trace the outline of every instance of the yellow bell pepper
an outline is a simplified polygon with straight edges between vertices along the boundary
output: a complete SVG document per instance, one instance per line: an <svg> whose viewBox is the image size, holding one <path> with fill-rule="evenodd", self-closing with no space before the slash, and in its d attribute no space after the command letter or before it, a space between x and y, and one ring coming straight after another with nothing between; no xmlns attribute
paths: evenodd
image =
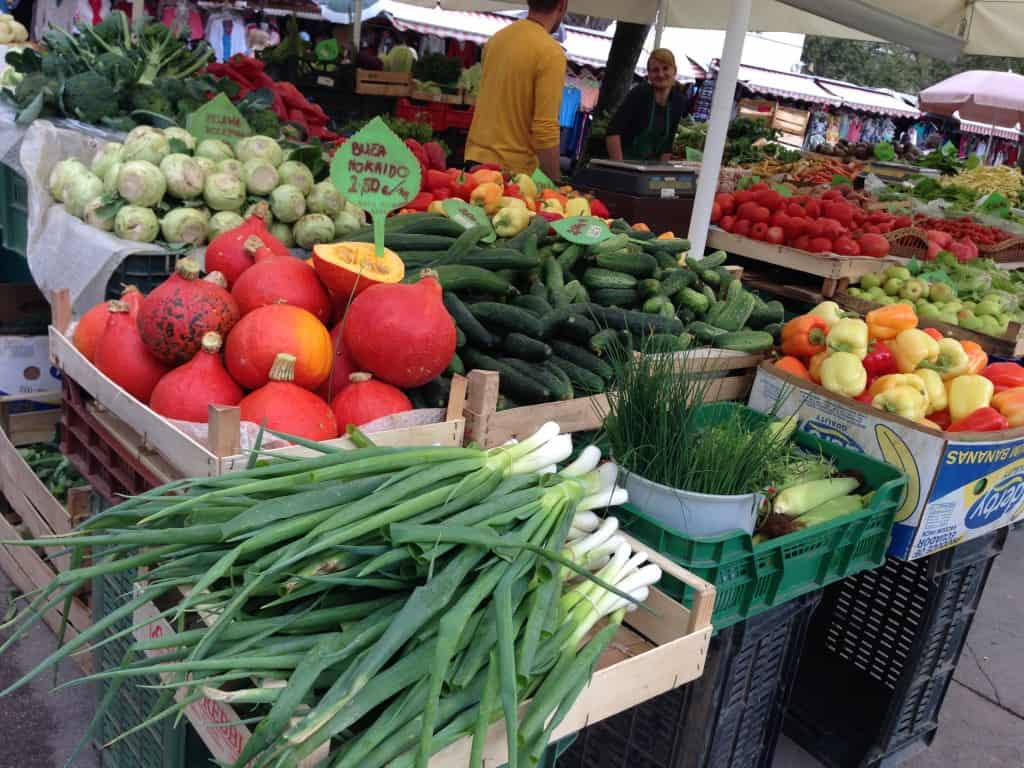
<svg viewBox="0 0 1024 768"><path fill-rule="evenodd" d="M540 211L548 213L555 213L565 215L565 210L560 201L554 198L550 198L543 200L540 207Z"/></svg>
<svg viewBox="0 0 1024 768"><path fill-rule="evenodd" d="M504 196L501 199L501 208L518 208L527 209L526 203L523 199Z"/></svg>
<svg viewBox="0 0 1024 768"><path fill-rule="evenodd" d="M942 379L947 380L969 373L971 362L967 352L958 340L951 338L941 338L937 343L939 352L934 362L922 362L918 369L930 369L939 373Z"/></svg>
<svg viewBox="0 0 1024 768"><path fill-rule="evenodd" d="M854 316L846 312L834 301L824 301L815 306L808 314L814 315L825 320L830 330L839 320L848 317Z"/></svg>
<svg viewBox="0 0 1024 768"><path fill-rule="evenodd" d="M493 216L492 221L495 233L500 237L505 238L512 237L523 231L529 224L531 215L527 208L507 207L500 210Z"/></svg>
<svg viewBox="0 0 1024 768"><path fill-rule="evenodd" d="M951 380L949 392L949 409L951 420L955 422L966 417L977 409L989 406L992 400L994 392L994 385L990 380L982 376L974 374L960 376Z"/></svg>
<svg viewBox="0 0 1024 768"><path fill-rule="evenodd" d="M908 385L899 385L876 396L872 402L872 406L887 413L892 414L914 421L919 421L925 417L926 403L925 399L917 389Z"/></svg>
<svg viewBox="0 0 1024 768"><path fill-rule="evenodd" d="M437 215L447 216L444 210L441 200L433 200L429 205L426 212Z"/></svg>
<svg viewBox="0 0 1024 768"><path fill-rule="evenodd" d="M840 351L829 354L820 365L821 385L829 391L849 397L856 397L863 393L867 384L867 374L861 361L854 353Z"/></svg>
<svg viewBox="0 0 1024 768"><path fill-rule="evenodd" d="M925 401L926 410L930 402L930 395L928 385L922 377L915 373L913 374L891 374L879 377L870 386L868 393L874 397L900 386L908 386L917 391Z"/></svg>
<svg viewBox="0 0 1024 768"><path fill-rule="evenodd" d="M939 411L945 410L948 404L947 392L942 378L936 371L928 369L919 369L913 374L907 376L913 376L924 382L927 393L928 404L926 410L926 416Z"/></svg>
<svg viewBox="0 0 1024 768"><path fill-rule="evenodd" d="M863 360L867 354L869 340L867 324L862 320L851 318L839 319L831 326L827 336L827 345L830 351L849 353L853 355L859 360Z"/></svg>
<svg viewBox="0 0 1024 768"><path fill-rule="evenodd" d="M519 189L524 198L536 199L538 194L537 186L530 175L522 173L514 176L512 181Z"/></svg>
<svg viewBox="0 0 1024 768"><path fill-rule="evenodd" d="M1007 420L1011 428L1024 426L1024 387L1016 387L1004 390L994 395L990 405L1001 413Z"/></svg>
<svg viewBox="0 0 1024 768"><path fill-rule="evenodd" d="M565 214L567 217L582 216L591 216L590 202L585 197L574 197L569 199L565 207Z"/></svg>
<svg viewBox="0 0 1024 768"><path fill-rule="evenodd" d="M891 341L889 345L895 359L898 372L908 374L914 371L924 362L935 362L939 353L938 342L926 333L918 329L908 329L901 332Z"/></svg>

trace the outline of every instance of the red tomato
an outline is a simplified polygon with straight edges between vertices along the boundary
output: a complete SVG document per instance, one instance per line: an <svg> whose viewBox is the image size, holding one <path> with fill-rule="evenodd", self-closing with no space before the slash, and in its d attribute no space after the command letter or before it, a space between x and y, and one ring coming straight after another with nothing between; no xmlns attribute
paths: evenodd
<svg viewBox="0 0 1024 768"><path fill-rule="evenodd" d="M789 218L786 212L781 208L773 212L769 222L771 226L777 226L784 227Z"/></svg>
<svg viewBox="0 0 1024 768"><path fill-rule="evenodd" d="M748 220L753 220L753 213L759 206L751 200L740 204L736 210L736 216L741 219Z"/></svg>
<svg viewBox="0 0 1024 768"><path fill-rule="evenodd" d="M787 206L787 214L791 217L804 217L807 213L800 204L793 202L789 202Z"/></svg>
<svg viewBox="0 0 1024 768"><path fill-rule="evenodd" d="M810 238L823 237L825 230L825 225L821 219L807 219L808 222L805 231Z"/></svg>
<svg viewBox="0 0 1024 768"><path fill-rule="evenodd" d="M810 239L807 234L803 234L796 238L791 244L794 248L806 251L809 250L809 245Z"/></svg>
<svg viewBox="0 0 1024 768"><path fill-rule="evenodd" d="M743 204L748 202L752 202L754 198L754 192L748 190L745 190L734 193L734 202L737 209Z"/></svg>
<svg viewBox="0 0 1024 768"><path fill-rule="evenodd" d="M734 195L727 193L719 193L715 198L715 202L719 204L721 207L723 215L731 215L735 212L736 206Z"/></svg>
<svg viewBox="0 0 1024 768"><path fill-rule="evenodd" d="M834 220L848 228L852 223L854 214L854 208L845 202L825 202L822 207L824 216Z"/></svg>
<svg viewBox="0 0 1024 768"><path fill-rule="evenodd" d="M820 202L815 199L809 199L804 207L805 207L806 213L809 218L816 219L821 217L821 209Z"/></svg>
<svg viewBox="0 0 1024 768"><path fill-rule="evenodd" d="M766 189L758 192L755 196L755 200L758 204L767 208L771 211L777 210L785 201L778 192L770 189Z"/></svg>
<svg viewBox="0 0 1024 768"><path fill-rule="evenodd" d="M815 237L810 240L808 249L813 253L824 253L832 251L832 241L826 237Z"/></svg>
<svg viewBox="0 0 1024 768"><path fill-rule="evenodd" d="M767 207L758 205L752 210L751 217L752 221L757 222L766 223L770 220L771 213Z"/></svg>
<svg viewBox="0 0 1024 768"><path fill-rule="evenodd" d="M861 252L858 242L847 237L842 237L834 241L833 246L833 252L840 255L851 256L858 256Z"/></svg>
<svg viewBox="0 0 1024 768"><path fill-rule="evenodd" d="M733 232L736 224L736 218L730 214L726 216L723 216L718 225L726 232Z"/></svg>
<svg viewBox="0 0 1024 768"><path fill-rule="evenodd" d="M767 223L759 221L752 224L750 230L750 238L757 240L765 240L769 229Z"/></svg>
<svg viewBox="0 0 1024 768"><path fill-rule="evenodd" d="M773 226L767 229L766 238L767 242L777 245L781 245L785 240L785 232L782 226Z"/></svg>
<svg viewBox="0 0 1024 768"><path fill-rule="evenodd" d="M863 234L869 234L878 235L881 233L877 225L868 224L863 227Z"/></svg>
<svg viewBox="0 0 1024 768"><path fill-rule="evenodd" d="M804 231L807 221L806 219L798 217L790 217L783 226L785 233L786 241L791 243L799 237Z"/></svg>
<svg viewBox="0 0 1024 768"><path fill-rule="evenodd" d="M749 236L750 232L751 222L747 219L743 219L741 218L736 221L733 231L734 234L745 237Z"/></svg>
<svg viewBox="0 0 1024 768"><path fill-rule="evenodd" d="M903 228L907 228L912 226L912 220L910 216L899 216L894 219L894 228L900 229Z"/></svg>
<svg viewBox="0 0 1024 768"><path fill-rule="evenodd" d="M834 188L826 191L822 196L822 201L835 201L843 199L843 193L838 189Z"/></svg>
<svg viewBox="0 0 1024 768"><path fill-rule="evenodd" d="M766 190L770 189L769 183L761 181L754 184L750 187L750 190L755 193Z"/></svg>
<svg viewBox="0 0 1024 768"><path fill-rule="evenodd" d="M711 223L717 223L722 217L722 206L717 202L713 204L710 219Z"/></svg>
<svg viewBox="0 0 1024 768"><path fill-rule="evenodd" d="M861 237L859 242L861 254L865 256L878 257L883 257L889 255L890 246L887 239L876 233L866 233Z"/></svg>
<svg viewBox="0 0 1024 768"><path fill-rule="evenodd" d="M846 233L846 228L838 221L831 218L823 218L819 220L822 236L834 239L838 238Z"/></svg>

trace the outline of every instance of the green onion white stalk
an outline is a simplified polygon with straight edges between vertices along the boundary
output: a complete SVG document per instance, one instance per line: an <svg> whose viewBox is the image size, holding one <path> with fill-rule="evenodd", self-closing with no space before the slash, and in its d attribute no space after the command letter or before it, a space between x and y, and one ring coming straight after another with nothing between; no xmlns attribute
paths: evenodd
<svg viewBox="0 0 1024 768"><path fill-rule="evenodd" d="M345 452L290 438L320 452L312 458L273 458L234 475L184 480L141 494L87 521L73 534L27 543L70 548L73 566L46 587L24 597L28 605L5 626L12 630L0 653L21 638L42 613L66 603L92 578L148 571L137 595L59 649L0 695L8 694L83 647L128 638L155 618L124 628L138 606L185 591L188 596L158 615L179 623L174 637L134 641L121 664L83 679L112 681L93 724L104 716L120 686L143 684L156 673L170 675L153 710L133 730L181 713L203 695L243 708L239 716L257 724L235 767L293 768L329 744L324 766L370 768L387 765L424 768L434 753L463 736L473 738L471 766L482 765L483 742L490 724L505 718L510 768L533 766L587 681L627 610L644 600L661 572L631 551L614 518L603 520L593 511L626 500L610 464L599 468L600 451L589 446L561 472L554 471L572 452L571 440L552 422L521 442L486 451L475 448L379 448L357 434L359 449ZM218 617L211 626L197 619L198 614Z"/></svg>

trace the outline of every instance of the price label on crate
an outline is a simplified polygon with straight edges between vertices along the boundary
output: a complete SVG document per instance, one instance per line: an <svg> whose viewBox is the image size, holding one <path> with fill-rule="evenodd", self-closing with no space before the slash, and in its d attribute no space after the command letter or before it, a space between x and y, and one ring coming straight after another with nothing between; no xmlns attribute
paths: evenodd
<svg viewBox="0 0 1024 768"><path fill-rule="evenodd" d="M252 132L248 123L226 95L221 93L191 114L187 121L187 130L199 141L206 139L218 139L233 145L239 139L250 136Z"/></svg>
<svg viewBox="0 0 1024 768"><path fill-rule="evenodd" d="M552 228L564 239L572 243L582 245L593 245L601 242L611 237L611 233L606 223L601 219L590 216L580 216L560 219L552 223Z"/></svg>
<svg viewBox="0 0 1024 768"><path fill-rule="evenodd" d="M467 230L476 226L487 226L490 230L486 236L482 238L482 242L494 242L496 238L490 219L480 207L471 205L460 199L450 198L442 201L442 209L447 217Z"/></svg>
<svg viewBox="0 0 1024 768"><path fill-rule="evenodd" d="M374 231L375 250L378 256L383 253L384 221L388 213L407 204L420 193L421 171L419 163L413 154L379 117L375 118L351 137L336 153L331 165L331 180L343 195L371 214Z"/></svg>

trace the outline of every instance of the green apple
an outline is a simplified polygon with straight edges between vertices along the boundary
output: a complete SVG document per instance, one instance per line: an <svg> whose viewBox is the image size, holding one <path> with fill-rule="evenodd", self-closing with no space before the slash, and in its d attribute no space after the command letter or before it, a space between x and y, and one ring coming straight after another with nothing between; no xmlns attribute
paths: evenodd
<svg viewBox="0 0 1024 768"><path fill-rule="evenodd" d="M897 296L903 288L903 279L894 277L890 277L884 284L884 291L889 296Z"/></svg>
<svg viewBox="0 0 1024 768"><path fill-rule="evenodd" d="M946 302L950 301L955 298L955 293L953 289L949 284L939 281L930 284L930 289L929 296L933 301Z"/></svg>
<svg viewBox="0 0 1024 768"><path fill-rule="evenodd" d="M891 279L894 278L902 280L909 280L912 276L910 272L907 268L894 265L892 265L885 270L886 277Z"/></svg>
<svg viewBox="0 0 1024 768"><path fill-rule="evenodd" d="M860 280L860 288L867 290L880 286L882 281L881 277L879 273L870 273L863 276Z"/></svg>
<svg viewBox="0 0 1024 768"><path fill-rule="evenodd" d="M941 321L954 326L959 325L959 319L956 313L952 312L941 312L937 319Z"/></svg>
<svg viewBox="0 0 1024 768"><path fill-rule="evenodd" d="M915 301L922 298L928 299L927 286L925 282L915 277L905 281L900 291L901 298Z"/></svg>
<svg viewBox="0 0 1024 768"><path fill-rule="evenodd" d="M922 319L938 319L942 314L941 310L936 305L925 303L917 306L917 314Z"/></svg>
<svg viewBox="0 0 1024 768"><path fill-rule="evenodd" d="M965 307L962 302L954 298L951 300L944 303L943 308L946 311L950 311L955 313L959 311Z"/></svg>
<svg viewBox="0 0 1024 768"><path fill-rule="evenodd" d="M996 317L1002 315L1004 308L999 302L993 299L984 299L976 306L974 311L977 316L987 316Z"/></svg>
<svg viewBox="0 0 1024 768"><path fill-rule="evenodd" d="M859 287L855 286L851 286L847 291L849 295L860 298L864 296L866 292Z"/></svg>

